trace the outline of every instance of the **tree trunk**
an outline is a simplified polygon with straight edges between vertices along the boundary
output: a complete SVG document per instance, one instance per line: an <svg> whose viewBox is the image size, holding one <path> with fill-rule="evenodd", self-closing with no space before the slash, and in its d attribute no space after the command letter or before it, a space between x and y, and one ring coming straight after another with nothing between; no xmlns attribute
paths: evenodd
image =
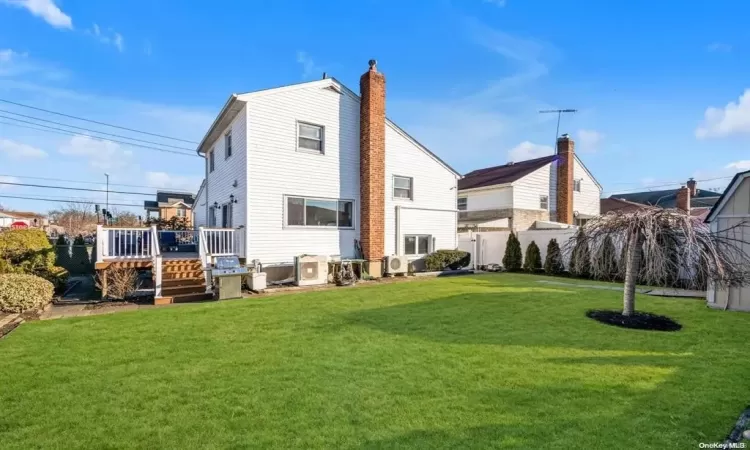
<svg viewBox="0 0 750 450"><path fill-rule="evenodd" d="M633 314L635 307L635 293L641 261L641 253L639 247L641 243L640 236L636 234L628 240L626 266L626 271L624 284L623 303L623 316L629 316Z"/></svg>

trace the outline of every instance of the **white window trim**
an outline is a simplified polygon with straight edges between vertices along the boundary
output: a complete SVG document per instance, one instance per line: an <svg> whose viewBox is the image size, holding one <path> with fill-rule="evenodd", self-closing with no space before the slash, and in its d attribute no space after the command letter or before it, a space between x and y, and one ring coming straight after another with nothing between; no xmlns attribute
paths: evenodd
<svg viewBox="0 0 750 450"><path fill-rule="evenodd" d="M414 178L407 176L397 175L393 174L392 177L392 199L396 201L414 201ZM409 191L411 196L408 198L399 197L395 196L395 188L396 190L395 182L395 178L402 178L410 180L410 187Z"/></svg>
<svg viewBox="0 0 750 450"><path fill-rule="evenodd" d="M325 126L318 124L310 122L298 120L295 123L296 130L295 137L295 147L297 152L310 154L317 155L325 155L326 144L325 143L326 132L325 131ZM299 135L300 124L321 128L321 150L319 151L311 149L304 148L299 146L300 133Z"/></svg>
<svg viewBox="0 0 750 450"><path fill-rule="evenodd" d="M233 144L232 131L230 128L224 135L224 146L225 160L232 156L233 154ZM228 139L232 142L228 147L227 142Z"/></svg>
<svg viewBox="0 0 750 450"><path fill-rule="evenodd" d="M539 209L542 210L549 211L550 206L550 202L549 195L541 195L540 193L539 200ZM542 205L542 198L545 198L546 196L546 208L543 208Z"/></svg>
<svg viewBox="0 0 750 450"><path fill-rule="evenodd" d="M573 191L576 192L581 192L582 188L582 179L574 179L573 184ZM577 185L578 189L576 189L576 187Z"/></svg>
<svg viewBox="0 0 750 450"><path fill-rule="evenodd" d="M457 210L460 211L467 211L468 209L468 197L457 197ZM460 200L465 200L464 210L459 207L458 202Z"/></svg>
<svg viewBox="0 0 750 450"><path fill-rule="evenodd" d="M357 223L357 207L355 199L341 198L312 197L300 195L283 195L283 228L288 229L324 230L355 230ZM288 225L288 198L300 198L306 200L334 201L339 202L352 202L352 227L328 226L318 226L296 225ZM306 202L303 209L304 213L302 221L306 221ZM337 217L337 224L338 222L338 215Z"/></svg>
<svg viewBox="0 0 750 450"><path fill-rule="evenodd" d="M216 227L217 220L216 219L216 209L214 206L210 206L209 209L208 226L211 227Z"/></svg>
<svg viewBox="0 0 750 450"><path fill-rule="evenodd" d="M433 252L434 248L435 238L430 234L405 234L402 236L403 242L403 255L412 258L418 258L423 257ZM415 251L418 252L419 250L419 237L428 237L428 246L427 253L418 253L410 254L406 253L406 239L409 237L416 237L417 239L415 243Z"/></svg>
<svg viewBox="0 0 750 450"><path fill-rule="evenodd" d="M212 148L209 152L208 159L209 173L213 173L215 170L215 148Z"/></svg>

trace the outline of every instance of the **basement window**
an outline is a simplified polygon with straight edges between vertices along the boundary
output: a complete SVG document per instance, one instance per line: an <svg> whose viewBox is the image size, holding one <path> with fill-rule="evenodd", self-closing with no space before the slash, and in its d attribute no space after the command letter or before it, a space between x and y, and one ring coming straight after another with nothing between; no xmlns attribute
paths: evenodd
<svg viewBox="0 0 750 450"><path fill-rule="evenodd" d="M573 191L577 192L581 192L581 181L583 181L579 179L577 180L573 180Z"/></svg>
<svg viewBox="0 0 750 450"><path fill-rule="evenodd" d="M404 235L404 255L409 256L425 255L430 253L430 246L432 242L432 235Z"/></svg>
<svg viewBox="0 0 750 450"><path fill-rule="evenodd" d="M549 209L549 197L546 195L540 195L540 209L547 210Z"/></svg>
<svg viewBox="0 0 750 450"><path fill-rule="evenodd" d="M308 152L323 154L324 152L324 127L319 125L310 124L310 123L297 122L297 130L298 150Z"/></svg>

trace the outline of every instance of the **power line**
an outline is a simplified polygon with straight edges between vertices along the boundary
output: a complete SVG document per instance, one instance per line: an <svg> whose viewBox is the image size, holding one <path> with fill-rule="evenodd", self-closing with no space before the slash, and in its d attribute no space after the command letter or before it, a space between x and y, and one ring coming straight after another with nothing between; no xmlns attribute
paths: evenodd
<svg viewBox="0 0 750 450"><path fill-rule="evenodd" d="M59 196L48 195L38 194L30 194L19 192L18 195L25 196L36 199L44 199L48 200L53 201L63 200L68 201L86 203L105 203L98 199L98 196L92 197ZM143 207L143 203L130 203L129 206L138 207ZM128 201L123 199L116 199L116 201L123 202Z"/></svg>
<svg viewBox="0 0 750 450"><path fill-rule="evenodd" d="M0 121L0 124L10 125L52 133L74 136L84 136L102 142L112 142L134 147L148 149L191 157L200 156L194 153L188 153L172 150L148 146L111 139L107 139L82 133L75 132L26 121L10 117L0 115L0 118L8 119L35 125L36 127L9 122L4 122ZM35 128L37 127L45 127L43 128Z"/></svg>
<svg viewBox="0 0 750 450"><path fill-rule="evenodd" d="M102 182L85 181L65 179L45 177L26 176L6 174L0 174L0 177L5 177L51 181L67 182L72 183L96 185L101 185ZM151 189L177 191L188 193L192 193L191 191L166 187L162 187L146 185L138 185L126 184L110 183L110 186L134 187Z"/></svg>
<svg viewBox="0 0 750 450"><path fill-rule="evenodd" d="M115 194L138 195L151 197L155 195L151 193L135 192L121 191L105 190L101 189L79 188L59 186L44 185L34 184L20 183L8 182L0 181L0 185L7 185L18 186L31 187L53 189L71 190L80 191L110 193Z"/></svg>
<svg viewBox="0 0 750 450"><path fill-rule="evenodd" d="M162 135L116 125L111 124L62 113L24 104L0 98L0 102L11 104L60 116L88 122L110 127L157 137L194 144L198 144L198 142Z"/></svg>
<svg viewBox="0 0 750 450"><path fill-rule="evenodd" d="M39 121L67 127L91 132L114 137L127 139L139 142L151 144L193 152L195 149L184 147L176 146L168 144L165 144L153 141L145 140L118 134L109 133L88 128L75 126L67 124L18 113L11 111L0 109L1 112L18 116ZM11 119L15 121L20 119Z"/></svg>
<svg viewBox="0 0 750 450"><path fill-rule="evenodd" d="M27 200L47 201L51 202L74 203L81 203L94 204L97 202L89 200L67 200L48 198L39 198L24 196L20 196L0 195L0 198L22 199ZM131 204L117 203L111 203L110 201L109 205L112 206L140 207L144 205Z"/></svg>

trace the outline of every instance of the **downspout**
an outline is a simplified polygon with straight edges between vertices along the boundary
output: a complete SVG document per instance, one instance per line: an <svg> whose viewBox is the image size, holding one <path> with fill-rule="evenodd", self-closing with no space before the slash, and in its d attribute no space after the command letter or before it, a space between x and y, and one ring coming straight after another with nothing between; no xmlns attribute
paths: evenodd
<svg viewBox="0 0 750 450"><path fill-rule="evenodd" d="M210 227L209 212L210 208L209 207L209 203L208 199L209 191L208 192L209 186L208 177L209 173L208 168L208 161L209 163L207 152L204 156L205 164L204 163L205 181L205 189L206 203L205 207L206 211L205 212L205 216L207 223L204 223L204 226Z"/></svg>

